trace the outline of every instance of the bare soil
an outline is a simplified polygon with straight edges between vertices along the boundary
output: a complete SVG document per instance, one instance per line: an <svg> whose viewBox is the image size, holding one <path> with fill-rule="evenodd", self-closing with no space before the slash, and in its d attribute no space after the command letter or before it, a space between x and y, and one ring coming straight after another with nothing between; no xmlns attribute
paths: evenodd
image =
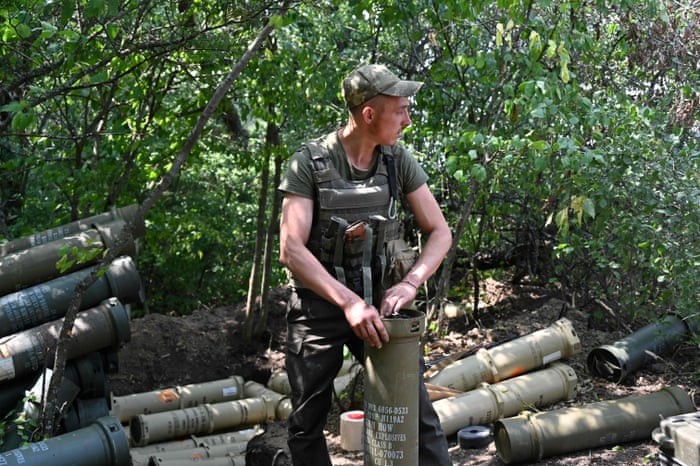
<svg viewBox="0 0 700 466"><path fill-rule="evenodd" d="M589 376L586 366L586 356L597 345L613 343L645 325L648 321L628 322L605 307L594 309L578 309L570 307L551 290L538 287L514 286L503 282L489 281L477 323L462 316L446 319L441 332L432 332L426 337L427 363L465 349L500 341L514 335L522 335L547 327L563 316L571 321L582 343L582 351L565 362L575 370L578 378L577 392L574 399L556 404L551 409L654 392L665 386L678 385L690 392L696 405L700 405L700 393L696 387L699 379L700 357L697 344L689 341L678 346L675 350L631 375L621 385ZM237 375L266 385L272 370L284 368L286 288L279 288L271 294L267 333L250 343L245 343L242 335L245 309L243 304L207 309L199 309L184 317L155 314L133 319L131 340L119 350L119 370L110 376L110 386L116 396L187 384L205 382ZM534 464L549 465L625 465L658 464L658 446L651 439L571 453L564 456L544 459ZM327 438L334 465L363 465L362 453L344 451L340 448L339 427L339 413L347 408L362 409L355 406L341 406L339 401L329 415ZM461 449L455 436L450 436L450 452L454 465L502 465L493 442L484 449Z"/></svg>

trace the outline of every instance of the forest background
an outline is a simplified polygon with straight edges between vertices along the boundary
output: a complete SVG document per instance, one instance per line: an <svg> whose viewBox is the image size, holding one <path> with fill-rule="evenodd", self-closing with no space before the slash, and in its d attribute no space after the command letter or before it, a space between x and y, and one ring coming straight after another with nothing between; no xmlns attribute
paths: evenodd
<svg viewBox="0 0 700 466"><path fill-rule="evenodd" d="M249 335L264 330L266 293L286 280L276 258L279 196L275 189L290 155L305 141L341 126L347 117L338 88L342 77L361 63L384 63L402 77L426 82L413 104L413 124L403 138L430 175L430 183L454 232L454 245L427 290L431 320L439 321L448 302L478 308L484 278L497 277L535 282L558 288L572 306L588 307L593 319L612 309L628 321L650 319L669 309L687 316L698 311L697 273L700 262L700 1L649 0L571 1L308 1L144 0L9 0L0 7L0 240L9 240L122 206L141 202L168 178L167 188L146 213L147 233L140 246L137 263L148 294L148 312L184 315L194 310L248 300ZM265 27L272 27L215 108L207 107L219 86ZM186 164L176 167L177 155L186 156ZM193 139L197 122L206 123Z"/></svg>

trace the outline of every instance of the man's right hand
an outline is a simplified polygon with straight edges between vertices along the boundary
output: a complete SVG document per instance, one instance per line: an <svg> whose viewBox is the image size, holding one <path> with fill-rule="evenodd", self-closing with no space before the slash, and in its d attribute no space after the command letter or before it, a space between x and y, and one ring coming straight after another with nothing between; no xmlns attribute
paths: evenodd
<svg viewBox="0 0 700 466"><path fill-rule="evenodd" d="M377 309L373 306L367 304L363 301L359 300L344 310L345 316L353 331L356 335L372 347L381 348L383 344L389 342L389 335Z"/></svg>

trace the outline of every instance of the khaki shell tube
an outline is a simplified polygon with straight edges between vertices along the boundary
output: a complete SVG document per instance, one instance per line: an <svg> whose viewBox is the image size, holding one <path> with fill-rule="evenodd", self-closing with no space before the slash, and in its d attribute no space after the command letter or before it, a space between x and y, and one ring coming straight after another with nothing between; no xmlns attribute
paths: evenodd
<svg viewBox="0 0 700 466"><path fill-rule="evenodd" d="M146 232L144 221L137 221L137 216L138 204L133 204L128 206L120 208L113 208L112 210L72 222L64 224L55 228L49 229L24 237L4 243L0 244L0 257L4 256L62 239L92 228L97 224L101 224L108 223L115 220L121 220L133 226L132 234L136 239L144 236Z"/></svg>
<svg viewBox="0 0 700 466"><path fill-rule="evenodd" d="M266 402L274 414L274 419L279 420L284 420L288 418L292 411L292 407L291 400L285 395L270 389L259 383L252 381L247 381L244 385L244 396L247 398L260 398L266 401Z"/></svg>
<svg viewBox="0 0 700 466"><path fill-rule="evenodd" d="M67 359L71 359L113 346L117 346L130 340L130 325L129 314L122 304L115 298L109 298L97 306L78 313L72 330L71 337L66 340ZM63 318L30 329L0 338L0 381L10 380L34 373L53 363L57 343L63 323Z"/></svg>
<svg viewBox="0 0 700 466"><path fill-rule="evenodd" d="M445 434L449 436L468 426L491 424L499 419L515 415L528 406L540 408L559 401L574 398L578 378L575 372L570 366L556 361L546 368L509 379L499 383L478 388L453 397L436 400L433 404Z"/></svg>
<svg viewBox="0 0 700 466"><path fill-rule="evenodd" d="M127 235L125 244L116 245L122 232L126 227L126 223L122 220L115 220L109 223L98 225L72 236L67 237L12 254L0 258L0 296L8 294L76 271L99 262L102 254L97 254L91 261L84 263L75 263L64 272L59 271L57 264L62 255L62 250L75 248L81 251L97 250L101 252L118 247L117 254L121 255L136 256L136 249L133 235Z"/></svg>
<svg viewBox="0 0 700 466"><path fill-rule="evenodd" d="M285 410L282 406L286 397L266 388L263 385L250 381L245 383L244 390L245 396L254 396L238 400L218 403L208 403L188 408L150 414L144 414L133 417L129 423L132 445L137 447L141 447L166 440L171 440L192 434L208 434L237 427L243 427L265 422L277 420L278 414L284 414Z"/></svg>
<svg viewBox="0 0 700 466"><path fill-rule="evenodd" d="M0 297L0 336L9 335L63 317L67 311L77 285L100 266L92 266L4 296ZM90 308L111 297L115 297L125 304L134 303L141 303L145 301L142 283L134 261L130 256L123 256L114 260L103 274L83 294L80 309Z"/></svg>
<svg viewBox="0 0 700 466"><path fill-rule="evenodd" d="M158 465L177 460L198 461L202 461L217 457L236 456L241 457L245 455L247 447L247 442L239 442L217 445L207 445L185 449L153 452L145 456L137 453L132 448L131 453L132 461L137 464L148 464L152 462Z"/></svg>
<svg viewBox="0 0 700 466"><path fill-rule="evenodd" d="M532 333L489 349L481 349L472 355L447 366L428 378L429 383L466 392L473 389L483 382L493 383L526 373L534 369L542 367L551 362L567 358L581 351L581 343L570 321L563 317L550 326Z"/></svg>
<svg viewBox="0 0 700 466"><path fill-rule="evenodd" d="M579 407L573 407L538 413L524 413L518 416L497 421L494 427L494 437L498 456L506 464L538 461L544 458L586 449L650 438L651 433L659 424L659 419L696 410L692 399L684 389L672 385L650 394L625 397L620 399L593 403Z"/></svg>
<svg viewBox="0 0 700 466"><path fill-rule="evenodd" d="M149 414L187 408L207 403L216 403L241 399L243 395L244 378L240 376L232 376L228 378L203 383L180 386L168 387L152 391L121 396L111 396L111 407L110 414L125 422L140 414Z"/></svg>
<svg viewBox="0 0 700 466"><path fill-rule="evenodd" d="M422 312L413 310L402 310L397 316L382 319L391 339L379 349L365 344L364 443L364 464L374 466L418 466L418 446L419 398L421 339L425 329L425 316Z"/></svg>
<svg viewBox="0 0 700 466"><path fill-rule="evenodd" d="M98 419L89 426L75 431L60 435L38 442L0 453L0 464L8 466L36 466L59 465L84 466L127 466L131 465L128 440L120 422L114 418L107 416Z"/></svg>
<svg viewBox="0 0 700 466"><path fill-rule="evenodd" d="M194 449L194 448L212 446L243 443L247 445L250 440L260 433L257 429L250 428L238 431L226 432L219 434L200 436L191 435L185 438L176 440L156 443L142 447L132 447L131 450L132 455L137 455L142 457L163 452Z"/></svg>
<svg viewBox="0 0 700 466"><path fill-rule="evenodd" d="M230 466L246 466L245 456L225 456L223 457L219 457L200 459L195 460L189 459L163 459L162 461L155 457L149 458L148 466Z"/></svg>
<svg viewBox="0 0 700 466"><path fill-rule="evenodd" d="M355 359L350 360L345 360L334 380L334 385L335 393L339 394L343 391L362 369L362 367ZM288 374L285 370L280 369L272 371L267 383L267 387L281 394L290 395L292 391L289 381Z"/></svg>

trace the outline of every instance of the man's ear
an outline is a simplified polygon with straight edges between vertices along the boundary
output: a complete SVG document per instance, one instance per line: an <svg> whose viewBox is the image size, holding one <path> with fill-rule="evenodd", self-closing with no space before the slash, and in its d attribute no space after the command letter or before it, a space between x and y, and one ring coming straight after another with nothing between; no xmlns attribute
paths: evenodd
<svg viewBox="0 0 700 466"><path fill-rule="evenodd" d="M366 123L370 123L375 117L375 110L369 105L365 105L363 109L362 110L362 116L364 120Z"/></svg>

